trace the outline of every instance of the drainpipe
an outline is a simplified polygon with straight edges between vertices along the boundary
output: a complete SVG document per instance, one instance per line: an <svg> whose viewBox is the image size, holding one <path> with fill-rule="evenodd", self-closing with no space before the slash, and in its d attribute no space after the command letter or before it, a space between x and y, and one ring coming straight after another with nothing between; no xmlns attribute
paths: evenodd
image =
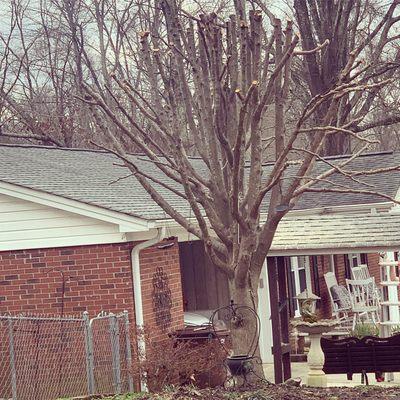
<svg viewBox="0 0 400 400"><path fill-rule="evenodd" d="M145 342L143 329L144 327L143 304L141 283L140 264L140 251L160 242L166 236L166 228L164 227L158 229L157 236L144 242L139 243L138 245L134 246L131 252L131 260L133 283L135 313L135 317L137 332L137 343L139 358L142 362L146 358L145 351ZM141 391L146 392L148 391L146 379L145 377L141 379Z"/></svg>

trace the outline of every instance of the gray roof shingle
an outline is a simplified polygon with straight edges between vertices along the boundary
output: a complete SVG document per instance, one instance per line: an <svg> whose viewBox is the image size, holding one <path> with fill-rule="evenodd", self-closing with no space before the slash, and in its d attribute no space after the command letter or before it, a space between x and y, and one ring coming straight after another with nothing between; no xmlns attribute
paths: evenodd
<svg viewBox="0 0 400 400"><path fill-rule="evenodd" d="M300 255L307 251L313 254L323 254L335 252L342 254L351 249L397 249L400 242L400 216L398 211L392 213L384 213L364 215L329 215L311 216L285 217L279 224L271 246L270 253L274 255L287 254Z"/></svg>
<svg viewBox="0 0 400 400"><path fill-rule="evenodd" d="M130 173L128 169L121 166L121 161L115 156L106 152L77 149L66 149L40 146L18 145L0 145L0 181L11 183L123 213L151 220L169 218ZM325 193L306 193L299 199L296 209L307 209L340 205L367 204L388 201L373 195ZM400 171L394 171L359 178L370 185L370 189L394 197L400 186ZM400 153L382 153L362 156L352 161L351 168L357 170L371 169L400 165ZM185 200L158 184L157 189L175 208L186 216L190 215L189 208ZM155 166L140 156L132 156L144 171L160 180L168 179ZM366 188L342 176L337 175L329 178L336 183L347 184L354 188ZM208 174L200 160L192 159L196 169L203 174ZM319 173L328 168L323 162L317 162L312 175ZM263 206L264 212L268 206L268 197ZM266 175L272 166L265 166ZM317 187L327 185L327 183L320 183ZM293 169L288 174L293 174Z"/></svg>

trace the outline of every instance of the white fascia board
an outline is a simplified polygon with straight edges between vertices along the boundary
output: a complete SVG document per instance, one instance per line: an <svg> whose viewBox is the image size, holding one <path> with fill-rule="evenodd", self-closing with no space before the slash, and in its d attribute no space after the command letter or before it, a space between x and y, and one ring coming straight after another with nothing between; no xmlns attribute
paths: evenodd
<svg viewBox="0 0 400 400"><path fill-rule="evenodd" d="M153 227L154 223L151 221L110 210L97 206L85 203L59 196L18 185L4 182L0 182L0 194L2 194L51 207L65 211L81 215L110 223L115 224L120 226L120 232L138 232L147 231Z"/></svg>
<svg viewBox="0 0 400 400"><path fill-rule="evenodd" d="M338 254L338 255L350 253L370 253L374 254L378 253L382 251L398 251L400 247L400 242L399 244L393 243L389 243L384 245L378 246L373 246L361 247L363 246L351 247L325 248L301 249L277 249L271 248L268 254L268 257L281 256L300 256L333 255Z"/></svg>
<svg viewBox="0 0 400 400"><path fill-rule="evenodd" d="M5 251L31 249L56 248L63 247L80 246L93 245L128 242L126 234L120 233L121 234L116 233L114 234L106 234L69 237L48 238L38 239L30 239L6 242L0 243L0 251Z"/></svg>

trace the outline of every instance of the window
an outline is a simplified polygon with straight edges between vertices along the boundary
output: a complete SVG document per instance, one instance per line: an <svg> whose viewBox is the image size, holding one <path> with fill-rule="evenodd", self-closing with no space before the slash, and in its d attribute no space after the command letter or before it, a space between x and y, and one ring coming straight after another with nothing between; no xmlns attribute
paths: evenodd
<svg viewBox="0 0 400 400"><path fill-rule="evenodd" d="M310 266L309 256L302 256L300 257L290 257L289 260L289 294L292 312L294 313L294 316L300 316L298 301L293 298L302 292L307 288L311 293L312 289Z"/></svg>
<svg viewBox="0 0 400 400"><path fill-rule="evenodd" d="M347 255L349 263L350 268L356 267L361 264L362 264L361 259L361 254L359 253L351 253Z"/></svg>
<svg viewBox="0 0 400 400"><path fill-rule="evenodd" d="M312 260L310 260L313 273L313 282L314 294L317 294L315 295L320 296L320 286L319 279L318 262L318 258L317 256L313 256L309 258ZM318 307L319 302L318 300L317 305ZM333 270L334 272L334 267Z"/></svg>
<svg viewBox="0 0 400 400"><path fill-rule="evenodd" d="M366 254L356 253L351 253L344 256L345 268L345 273L346 279L352 279L351 268L357 267L358 266L362 264L367 264L367 259Z"/></svg>
<svg viewBox="0 0 400 400"><path fill-rule="evenodd" d="M307 287L307 277L306 270L305 257L297 257L297 262L298 282L299 280L297 287L298 294L305 290ZM296 270L292 269L293 273L294 272Z"/></svg>

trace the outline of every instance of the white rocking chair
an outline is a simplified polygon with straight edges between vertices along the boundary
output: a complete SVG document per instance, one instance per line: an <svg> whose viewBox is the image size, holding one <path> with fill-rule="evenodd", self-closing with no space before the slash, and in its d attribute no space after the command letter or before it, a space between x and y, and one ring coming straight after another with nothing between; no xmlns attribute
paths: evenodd
<svg viewBox="0 0 400 400"><path fill-rule="evenodd" d="M356 267L351 268L351 273L353 281L354 280L364 280L369 279L371 278L369 270L367 264L361 264ZM381 296L379 288L375 284L375 294L377 298L378 304L380 307L380 302Z"/></svg>
<svg viewBox="0 0 400 400"><path fill-rule="evenodd" d="M328 272L324 274L324 278L327 286L332 308L332 315L341 323L342 327L347 327L349 324L349 320L350 318L349 313L351 313L351 303L349 299L349 295L346 288L342 286L339 286L335 275L333 272ZM343 290L337 291L337 295L334 295L335 288ZM341 291L343 295L340 295Z"/></svg>
<svg viewBox="0 0 400 400"><path fill-rule="evenodd" d="M352 279L355 280L363 280L368 279L371 277L369 272L368 265L364 264L361 264L356 267L352 267L351 270Z"/></svg>
<svg viewBox="0 0 400 400"><path fill-rule="evenodd" d="M379 296L377 296L377 290L374 277L361 280L350 280L346 279L346 283L349 292L353 314L353 330L355 327L356 323L364 320L371 323L371 322L376 325L380 320L380 315Z"/></svg>

